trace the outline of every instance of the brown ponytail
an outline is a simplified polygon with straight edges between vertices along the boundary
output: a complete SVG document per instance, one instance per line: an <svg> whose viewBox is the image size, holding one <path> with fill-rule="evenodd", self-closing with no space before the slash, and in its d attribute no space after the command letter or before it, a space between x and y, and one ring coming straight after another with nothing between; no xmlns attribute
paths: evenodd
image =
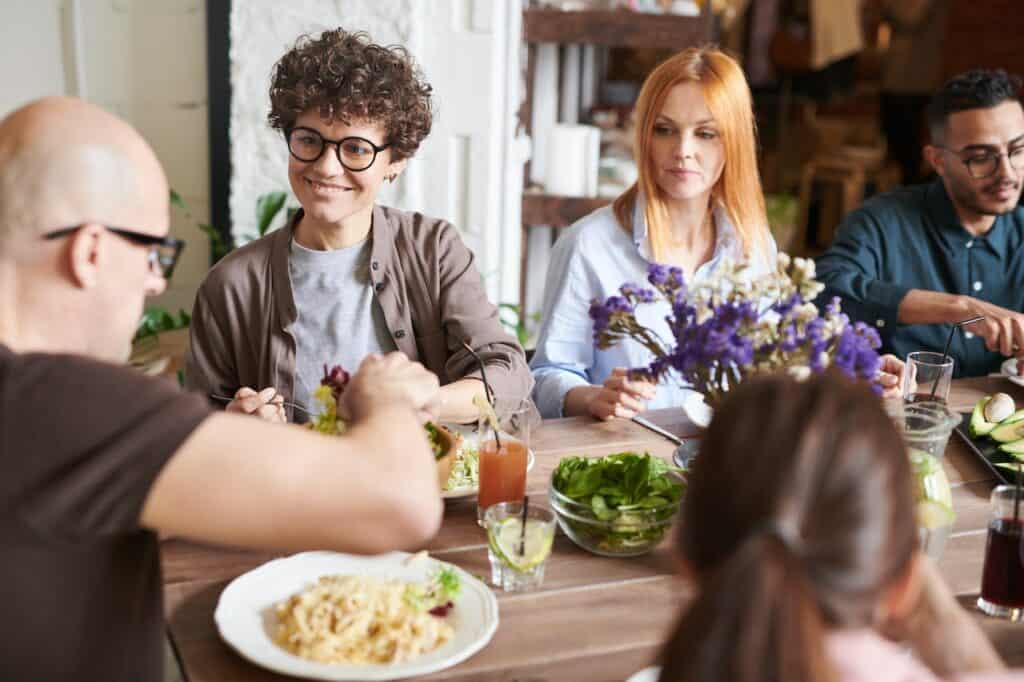
<svg viewBox="0 0 1024 682"><path fill-rule="evenodd" d="M802 383L780 376L749 381L737 389L717 411L692 469L677 538L680 550L700 580L700 594L682 616L662 656L662 682L818 682L838 679L826 651L826 632L837 627L872 626L874 608L886 588L907 569L917 537L910 494L910 468L898 433L873 393L831 373Z"/></svg>

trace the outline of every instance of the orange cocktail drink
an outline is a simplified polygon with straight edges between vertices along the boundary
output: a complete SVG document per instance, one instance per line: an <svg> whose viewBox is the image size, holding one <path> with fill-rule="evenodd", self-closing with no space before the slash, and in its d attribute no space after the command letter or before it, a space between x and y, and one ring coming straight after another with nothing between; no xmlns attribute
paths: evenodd
<svg viewBox="0 0 1024 682"><path fill-rule="evenodd" d="M501 439L500 449L494 439L483 442L479 450L479 482L478 505L482 509L501 502L521 502L525 494L527 467L527 448L525 444L507 437Z"/></svg>
<svg viewBox="0 0 1024 682"><path fill-rule="evenodd" d="M478 521L482 521L484 511L489 507L500 502L520 502L524 499L528 466L531 410L531 403L520 399L503 399L499 397L493 401L493 411L489 418L481 419L479 426L480 431L478 472L479 478L478 503Z"/></svg>

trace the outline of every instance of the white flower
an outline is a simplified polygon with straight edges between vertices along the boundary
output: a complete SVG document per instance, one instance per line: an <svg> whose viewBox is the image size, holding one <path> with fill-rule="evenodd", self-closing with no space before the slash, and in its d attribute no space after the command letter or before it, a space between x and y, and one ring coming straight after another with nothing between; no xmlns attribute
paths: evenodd
<svg viewBox="0 0 1024 682"><path fill-rule="evenodd" d="M802 365L794 365L787 368L787 373L792 377L798 381L804 381L811 376L811 371L810 367Z"/></svg>
<svg viewBox="0 0 1024 682"><path fill-rule="evenodd" d="M818 308L812 303L804 303L796 308L794 311L795 318L800 325L805 325L812 320L818 318Z"/></svg>

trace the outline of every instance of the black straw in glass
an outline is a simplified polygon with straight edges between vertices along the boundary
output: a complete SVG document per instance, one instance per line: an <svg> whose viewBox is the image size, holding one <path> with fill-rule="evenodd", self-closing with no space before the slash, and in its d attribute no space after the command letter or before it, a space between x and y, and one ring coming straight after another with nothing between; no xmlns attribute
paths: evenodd
<svg viewBox="0 0 1024 682"><path fill-rule="evenodd" d="M485 390L485 398L493 409L495 406L495 395L487 379L486 374L485 366L482 360L465 338L461 343L466 350L475 358L480 368L481 375ZM498 434L498 429L495 429L495 434L496 446L500 452L501 447L500 438Z"/></svg>
<svg viewBox="0 0 1024 682"><path fill-rule="evenodd" d="M1022 469L1022 462L1018 460L1016 474L1017 472L1014 500L1014 513L1013 520L1015 525L1019 520L1020 508L1020 504L1022 493L1022 477L1024 477L1024 469Z"/></svg>
<svg viewBox="0 0 1024 682"><path fill-rule="evenodd" d="M487 379L486 374L485 366L482 360L470 344L465 339L461 343L466 350L472 355L477 362L480 368L481 374L485 389L486 394L486 398L493 408L495 399L495 395Z"/></svg>
<svg viewBox="0 0 1024 682"><path fill-rule="evenodd" d="M955 322L952 326L942 353L942 361L944 362L948 356L950 346L956 330L966 325L974 323L985 319L985 316L978 316L976 317L957 322ZM933 399L938 386L938 379L933 384L930 396Z"/></svg>

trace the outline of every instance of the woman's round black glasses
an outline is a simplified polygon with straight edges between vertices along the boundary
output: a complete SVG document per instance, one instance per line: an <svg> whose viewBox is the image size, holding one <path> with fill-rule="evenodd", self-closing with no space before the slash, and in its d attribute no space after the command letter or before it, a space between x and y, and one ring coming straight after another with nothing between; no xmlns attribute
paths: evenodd
<svg viewBox="0 0 1024 682"><path fill-rule="evenodd" d="M334 145L338 159L342 166L350 171L357 172L365 170L372 166L378 153L388 148L388 144L379 146L364 138L355 136L346 137L339 140L330 140L325 138L316 130L304 127L296 127L287 132L288 151L299 161L310 163L319 160L328 145Z"/></svg>

